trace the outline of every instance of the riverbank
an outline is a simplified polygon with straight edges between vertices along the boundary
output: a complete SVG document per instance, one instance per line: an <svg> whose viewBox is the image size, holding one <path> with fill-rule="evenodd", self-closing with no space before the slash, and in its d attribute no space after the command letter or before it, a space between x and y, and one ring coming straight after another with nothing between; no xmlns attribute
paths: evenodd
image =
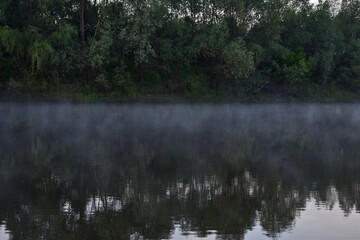
<svg viewBox="0 0 360 240"><path fill-rule="evenodd" d="M328 88L322 88L318 86L312 86L312 88L297 90L297 91L272 88L266 89L260 92L253 94L244 94L224 92L207 91L200 93L187 93L189 92L178 93L163 91L140 91L131 95L125 95L121 93L108 93L96 92L85 89L53 89L52 91L38 92L0 91L0 101L5 102L63 102L86 103L176 103L182 102L195 103L207 102L212 103L265 103L288 102L323 102L327 103L342 102L360 102L360 93L343 89L327 87Z"/></svg>

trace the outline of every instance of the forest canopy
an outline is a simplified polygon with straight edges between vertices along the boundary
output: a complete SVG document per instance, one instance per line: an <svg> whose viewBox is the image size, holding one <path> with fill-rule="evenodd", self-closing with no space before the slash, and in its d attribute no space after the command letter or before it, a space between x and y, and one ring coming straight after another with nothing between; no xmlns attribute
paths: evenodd
<svg viewBox="0 0 360 240"><path fill-rule="evenodd" d="M35 93L51 93L64 89L107 95L133 96L144 93L161 94L186 94L192 96L213 94L254 95L262 92L301 95L314 95L320 89L339 89L355 93L360 92L360 0L326 0L316 4L304 0L115 0L1 0L0 5L0 92Z"/></svg>

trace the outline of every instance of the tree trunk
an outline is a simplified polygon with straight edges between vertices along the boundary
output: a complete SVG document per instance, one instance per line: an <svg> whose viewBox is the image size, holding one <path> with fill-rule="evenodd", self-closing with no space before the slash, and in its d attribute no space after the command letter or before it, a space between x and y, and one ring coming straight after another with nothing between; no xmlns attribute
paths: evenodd
<svg viewBox="0 0 360 240"><path fill-rule="evenodd" d="M138 79L139 83L143 83L143 70L142 63L139 63L138 66Z"/></svg>
<svg viewBox="0 0 360 240"><path fill-rule="evenodd" d="M32 26L33 10L33 0L29 0L28 3L27 18L27 27L28 29L31 24Z"/></svg>
<svg viewBox="0 0 360 240"><path fill-rule="evenodd" d="M82 47L84 46L85 42L85 29L84 18L85 4L85 0L80 0L80 32Z"/></svg>
<svg viewBox="0 0 360 240"><path fill-rule="evenodd" d="M84 51L85 43L85 25L84 21L85 5L85 0L80 0L80 29L81 47L81 51ZM84 70L84 68L82 68L81 71L82 76L85 87L87 86L86 78L86 74Z"/></svg>
<svg viewBox="0 0 360 240"><path fill-rule="evenodd" d="M99 30L99 26L100 27L103 16L103 12L106 4L108 3L104 1L106 0L102 0L101 7L100 5L100 10L99 14L98 23L97 23L94 35L94 39L96 39L97 34Z"/></svg>

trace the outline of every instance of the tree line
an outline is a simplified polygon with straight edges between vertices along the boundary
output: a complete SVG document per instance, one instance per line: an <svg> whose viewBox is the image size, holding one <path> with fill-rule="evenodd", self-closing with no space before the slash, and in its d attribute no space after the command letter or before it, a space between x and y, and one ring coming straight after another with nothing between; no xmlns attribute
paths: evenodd
<svg viewBox="0 0 360 240"><path fill-rule="evenodd" d="M0 91L31 92L52 92L61 89L79 89L83 91L109 95L135 96L140 93L163 93L199 95L210 93L242 94L249 95L264 92L276 93L315 94L318 89L342 89L353 92L360 91L360 0L325 0L315 4L305 0L144 0L4 0L0 4Z"/></svg>

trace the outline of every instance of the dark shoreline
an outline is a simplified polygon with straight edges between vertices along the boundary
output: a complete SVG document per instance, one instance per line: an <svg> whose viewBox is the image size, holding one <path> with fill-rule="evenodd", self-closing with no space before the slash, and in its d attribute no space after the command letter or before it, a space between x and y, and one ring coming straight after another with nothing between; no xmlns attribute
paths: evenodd
<svg viewBox="0 0 360 240"><path fill-rule="evenodd" d="M53 95L25 94L18 94L0 93L0 102L27 103L38 103L42 102L57 103L110 103L108 104L117 103L153 103L360 103L360 95L352 93L343 97L333 97L333 98L322 96L308 97L279 96L262 94L255 96L235 96L223 95L199 96L195 97L177 94L148 94L138 95L134 97L116 96L96 96L89 94L90 95L85 94L80 96L70 94L66 96L61 95L57 96Z"/></svg>

